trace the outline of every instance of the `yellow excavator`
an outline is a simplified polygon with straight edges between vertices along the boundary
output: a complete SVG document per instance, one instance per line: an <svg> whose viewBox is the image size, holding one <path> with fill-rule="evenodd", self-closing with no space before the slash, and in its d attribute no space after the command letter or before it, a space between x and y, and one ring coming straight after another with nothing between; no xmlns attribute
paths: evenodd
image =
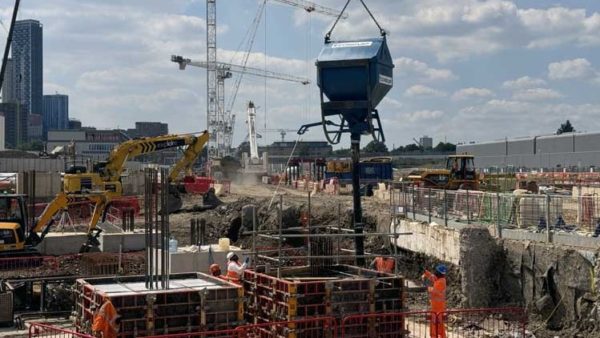
<svg viewBox="0 0 600 338"><path fill-rule="evenodd" d="M85 202L90 202L95 206L88 227L88 241L81 250L86 251L95 246L99 245L97 238L100 232L96 227L101 218L104 218L107 209L112 200L122 195L122 185L120 180L126 161L135 157L166 149L185 147L182 158L174 165L170 172L169 179L173 186L170 193L174 194L170 200L169 212L181 208L181 201L177 193L177 184L179 176L182 172L190 172L193 165L208 141L210 135L206 131L199 134L169 135L133 139L124 142L115 147L106 161L95 164L92 172L86 172L85 167L73 167L65 173L63 181L63 189L46 207L25 238L25 231L28 227L24 199L23 195L0 195L0 254L9 251L20 251L27 250L38 245L51 229L56 214L74 204ZM8 209L4 218L2 212L2 203L6 204ZM16 210L22 210L15 214Z"/></svg>

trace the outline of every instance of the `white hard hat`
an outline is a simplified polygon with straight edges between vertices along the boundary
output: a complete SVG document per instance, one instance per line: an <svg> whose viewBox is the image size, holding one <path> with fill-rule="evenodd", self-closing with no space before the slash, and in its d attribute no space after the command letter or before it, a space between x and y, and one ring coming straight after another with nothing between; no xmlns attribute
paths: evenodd
<svg viewBox="0 0 600 338"><path fill-rule="evenodd" d="M233 252L229 252L226 256L227 260L229 260L236 254Z"/></svg>

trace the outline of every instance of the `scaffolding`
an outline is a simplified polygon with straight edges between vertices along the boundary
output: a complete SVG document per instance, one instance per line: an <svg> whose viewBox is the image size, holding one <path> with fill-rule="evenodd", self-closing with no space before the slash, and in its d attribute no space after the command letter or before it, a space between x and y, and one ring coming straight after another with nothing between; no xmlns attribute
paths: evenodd
<svg viewBox="0 0 600 338"><path fill-rule="evenodd" d="M310 192L304 197L300 197L301 207L298 215L300 225L286 223L284 219L284 207L286 199L299 201L297 197L278 195L272 206L276 212L278 225L276 229L265 229L264 224L258 224L255 209L252 213L252 231L244 233L252 236L252 269L244 272L243 285L248 302L245 309L246 321L256 324L278 321L286 321L327 316L339 317L352 314L404 311L404 293L406 289L404 279L398 272L398 249L394 244L388 252L366 252L359 257L366 259L382 256L391 258L395 261L393 273L380 272L367 268L352 265L356 256L354 250L347 249L358 235L364 238L379 237L385 245L390 245L400 236L409 233L396 233L396 227L391 227L391 232L366 231L357 234L352 227L344 226L343 216L346 211L341 201L337 205L337 222L333 224L314 225L313 206ZM275 241L277 246L269 249L258 248L256 244L258 238ZM284 247L290 241L297 245ZM392 217L399 217L391 213Z"/></svg>

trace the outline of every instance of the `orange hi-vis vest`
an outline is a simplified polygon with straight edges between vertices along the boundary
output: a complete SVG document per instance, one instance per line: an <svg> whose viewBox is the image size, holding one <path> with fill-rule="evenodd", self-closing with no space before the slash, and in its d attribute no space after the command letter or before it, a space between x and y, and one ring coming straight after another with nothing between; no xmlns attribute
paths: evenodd
<svg viewBox="0 0 600 338"><path fill-rule="evenodd" d="M238 262L232 261L228 263L227 275L226 275L229 280L234 282L238 282L240 279L240 275L238 272L242 267Z"/></svg>
<svg viewBox="0 0 600 338"><path fill-rule="evenodd" d="M436 313L444 312L446 309L446 277L439 278L434 275L430 271L425 271L424 276L434 284L427 288L430 296L431 310Z"/></svg>
<svg viewBox="0 0 600 338"><path fill-rule="evenodd" d="M387 273L393 273L394 271L394 260L390 258L380 257L376 257L375 260L375 267L377 271Z"/></svg>
<svg viewBox="0 0 600 338"><path fill-rule="evenodd" d="M93 321L92 330L94 332L101 332L103 338L116 338L119 330L119 327L116 322L118 314L115 308L111 302L108 299L100 308L98 312L95 316Z"/></svg>

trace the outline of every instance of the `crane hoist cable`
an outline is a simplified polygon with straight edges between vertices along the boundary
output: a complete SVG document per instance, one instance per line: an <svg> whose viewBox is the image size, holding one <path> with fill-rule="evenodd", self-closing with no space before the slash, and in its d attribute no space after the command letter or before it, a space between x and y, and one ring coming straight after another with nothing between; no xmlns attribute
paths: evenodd
<svg viewBox="0 0 600 338"><path fill-rule="evenodd" d="M325 43L331 42L330 41L331 34L339 21L341 19L351 0L347 0L347 1L342 10L339 14L329 31L326 33L325 38ZM380 35L384 36L386 35L386 31L380 26L378 22L375 18L372 13L363 0L359 0L380 31Z"/></svg>
<svg viewBox="0 0 600 338"><path fill-rule="evenodd" d="M243 57L241 65L244 69L247 65L250 53L252 49L254 43L257 30L262 18L263 14L266 9L266 0L262 0L264 1L260 4L255 17L250 28L249 28L247 36L249 36L246 47ZM242 72L236 77L233 89L232 94L228 103L226 111L231 112L235 103L239 89L244 73Z"/></svg>

